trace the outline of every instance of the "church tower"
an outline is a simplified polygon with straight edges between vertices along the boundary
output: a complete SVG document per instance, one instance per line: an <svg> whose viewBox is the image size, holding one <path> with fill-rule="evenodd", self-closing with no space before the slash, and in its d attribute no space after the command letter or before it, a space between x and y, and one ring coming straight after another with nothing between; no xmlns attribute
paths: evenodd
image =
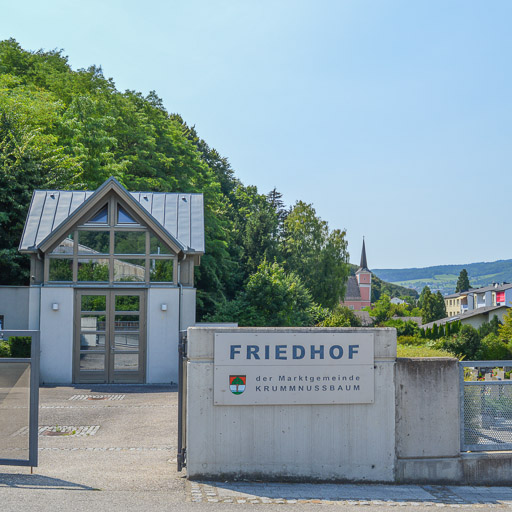
<svg viewBox="0 0 512 512"><path fill-rule="evenodd" d="M361 305L363 307L371 305L371 273L368 268L366 254L364 236L363 241L361 257L360 266L356 273L356 277L359 288L361 298L361 302L366 304Z"/></svg>
<svg viewBox="0 0 512 512"><path fill-rule="evenodd" d="M345 297L341 304L355 311L359 311L363 308L371 305L371 273L367 266L367 262L364 237L361 256L360 266L354 275L349 276L346 285L346 290Z"/></svg>

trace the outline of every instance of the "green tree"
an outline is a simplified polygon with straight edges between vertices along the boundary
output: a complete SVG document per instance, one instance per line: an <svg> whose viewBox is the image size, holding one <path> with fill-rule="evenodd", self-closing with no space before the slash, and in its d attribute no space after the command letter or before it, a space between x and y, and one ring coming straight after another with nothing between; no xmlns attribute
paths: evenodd
<svg viewBox="0 0 512 512"><path fill-rule="evenodd" d="M438 320L446 317L446 312L445 303L442 295L439 290L435 295L431 293L430 289L427 285L421 293L419 301L421 303L422 313L422 323L424 324Z"/></svg>
<svg viewBox="0 0 512 512"><path fill-rule="evenodd" d="M34 188L42 188L67 187L80 177L81 170L77 162L64 154L63 148L59 147L57 137L51 133L51 127L57 123L61 106L54 96L48 93L31 89L21 85L18 79L10 75L0 76L0 184L0 233L0 284L28 284L29 262L27 257L18 253L17 249L21 236L26 215Z"/></svg>
<svg viewBox="0 0 512 512"><path fill-rule="evenodd" d="M503 317L503 325L499 326L498 331L499 336L502 341L508 344L508 343L512 342L512 309L508 309L508 310Z"/></svg>
<svg viewBox="0 0 512 512"><path fill-rule="evenodd" d="M298 201L284 220L284 265L287 271L297 273L311 292L314 300L323 307L334 308L344 295L345 286L349 271L348 262L347 242L345 238L346 232L337 229L330 232L327 223L319 218L311 205Z"/></svg>
<svg viewBox="0 0 512 512"><path fill-rule="evenodd" d="M417 323L413 321L409 320L395 319L390 319L382 324L386 327L392 327L396 328L398 337L404 336L411 337L418 337L420 333L420 329Z"/></svg>
<svg viewBox="0 0 512 512"><path fill-rule="evenodd" d="M263 262L258 268L256 273L251 276L244 290L232 301L228 302L219 308L216 314L207 319L211 321L229 322L237 322L241 326L311 326L315 324L319 311L310 294L297 275L287 272L277 263Z"/></svg>
<svg viewBox="0 0 512 512"><path fill-rule="evenodd" d="M374 322L378 325L390 319L392 315L393 311L389 296L384 293L379 300L375 303L373 308L369 310L369 315L374 318Z"/></svg>
<svg viewBox="0 0 512 512"><path fill-rule="evenodd" d="M478 328L479 336L483 339L490 334L498 335L500 326L502 325L497 316L495 314L489 322L485 322Z"/></svg>
<svg viewBox="0 0 512 512"><path fill-rule="evenodd" d="M466 269L462 269L460 272L457 282L455 292L456 293L468 291L471 287L469 281L468 274Z"/></svg>
<svg viewBox="0 0 512 512"><path fill-rule="evenodd" d="M457 335L450 339L446 339L442 344L442 348L445 348L459 357L463 357L467 360L474 360L481 347L481 341L477 330L470 325L465 324L461 328Z"/></svg>
<svg viewBox="0 0 512 512"><path fill-rule="evenodd" d="M510 359L511 355L511 345L503 342L497 334L491 332L481 340L481 344L476 354L476 360L501 360Z"/></svg>
<svg viewBox="0 0 512 512"><path fill-rule="evenodd" d="M435 320L437 320L442 319L447 317L446 308L445 302L443 296L439 290L435 295L435 307L434 309L436 317Z"/></svg>
<svg viewBox="0 0 512 512"><path fill-rule="evenodd" d="M338 305L334 309L330 311L326 318L316 325L319 327L361 327L361 322L357 316L355 315L354 311L345 306Z"/></svg>

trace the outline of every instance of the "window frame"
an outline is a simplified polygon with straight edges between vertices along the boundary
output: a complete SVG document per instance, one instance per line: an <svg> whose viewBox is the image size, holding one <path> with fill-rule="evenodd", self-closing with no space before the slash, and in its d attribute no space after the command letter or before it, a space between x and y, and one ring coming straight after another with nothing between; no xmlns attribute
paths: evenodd
<svg viewBox="0 0 512 512"><path fill-rule="evenodd" d="M73 227L63 238L67 238L69 234L73 233L73 252L68 254L52 253L60 244L62 240L55 243L44 254L44 283L49 285L100 286L114 286L118 287L159 285L176 286L177 280L178 258L171 246L163 241L160 237L141 221L139 217L123 202L114 197L110 197L106 202L89 214L89 219L95 215L107 205L108 209L108 224L83 222ZM80 231L100 231L109 233L109 250L108 254L95 255L79 254L78 249ZM78 281L78 260L88 259L99 259L108 260L109 268L109 281ZM145 252L141 254L114 254L115 232L134 232L145 232ZM145 260L145 281L115 281L114 270L115 260ZM50 259L63 259L72 260L72 281L49 281L49 275ZM151 260L173 260L173 282L150 281L150 268ZM151 254L150 239L151 235L155 236L169 250L170 254ZM137 223L117 223L119 206L137 221Z"/></svg>

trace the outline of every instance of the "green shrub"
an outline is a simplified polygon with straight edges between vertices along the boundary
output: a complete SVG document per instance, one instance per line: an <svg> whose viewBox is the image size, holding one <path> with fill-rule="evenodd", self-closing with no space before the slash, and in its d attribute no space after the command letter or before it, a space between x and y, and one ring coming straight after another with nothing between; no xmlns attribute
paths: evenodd
<svg viewBox="0 0 512 512"><path fill-rule="evenodd" d="M501 360L510 359L511 353L508 345L501 340L498 335L494 333L490 333L482 339L480 346L476 354L476 360Z"/></svg>
<svg viewBox="0 0 512 512"><path fill-rule="evenodd" d="M322 321L317 324L320 327L357 327L361 326L361 322L354 312L347 307L338 305L338 306L328 313L328 314Z"/></svg>
<svg viewBox="0 0 512 512"><path fill-rule="evenodd" d="M10 344L6 341L0 341L0 358L6 358L11 357L10 346Z"/></svg>
<svg viewBox="0 0 512 512"><path fill-rule="evenodd" d="M387 327L393 327L397 329L397 336L414 336L418 334L419 328L416 322L409 320L395 319L391 319L382 324Z"/></svg>
<svg viewBox="0 0 512 512"><path fill-rule="evenodd" d="M31 358L31 337L11 337L8 342L10 345L10 357L17 358Z"/></svg>
<svg viewBox="0 0 512 512"><path fill-rule="evenodd" d="M418 346L422 346L425 345L425 339L423 339L417 336L398 336L397 340L397 344L400 345Z"/></svg>
<svg viewBox="0 0 512 512"><path fill-rule="evenodd" d="M467 360L475 360L477 352L479 351L481 344L480 337L476 329L469 325L463 325L458 333L451 338L445 338L440 340L439 347Z"/></svg>
<svg viewBox="0 0 512 512"><path fill-rule="evenodd" d="M397 346L397 357L411 358L416 357L454 357L454 355L446 350L438 349L427 346L420 346L402 345Z"/></svg>

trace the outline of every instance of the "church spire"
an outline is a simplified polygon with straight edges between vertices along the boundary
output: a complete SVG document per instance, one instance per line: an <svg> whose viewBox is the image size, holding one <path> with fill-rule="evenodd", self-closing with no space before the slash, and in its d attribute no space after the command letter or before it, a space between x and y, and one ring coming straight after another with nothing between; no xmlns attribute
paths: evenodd
<svg viewBox="0 0 512 512"><path fill-rule="evenodd" d="M362 252L361 255L360 268L357 270L365 270L369 271L367 264L366 252L365 248L365 244L364 237L363 238Z"/></svg>

